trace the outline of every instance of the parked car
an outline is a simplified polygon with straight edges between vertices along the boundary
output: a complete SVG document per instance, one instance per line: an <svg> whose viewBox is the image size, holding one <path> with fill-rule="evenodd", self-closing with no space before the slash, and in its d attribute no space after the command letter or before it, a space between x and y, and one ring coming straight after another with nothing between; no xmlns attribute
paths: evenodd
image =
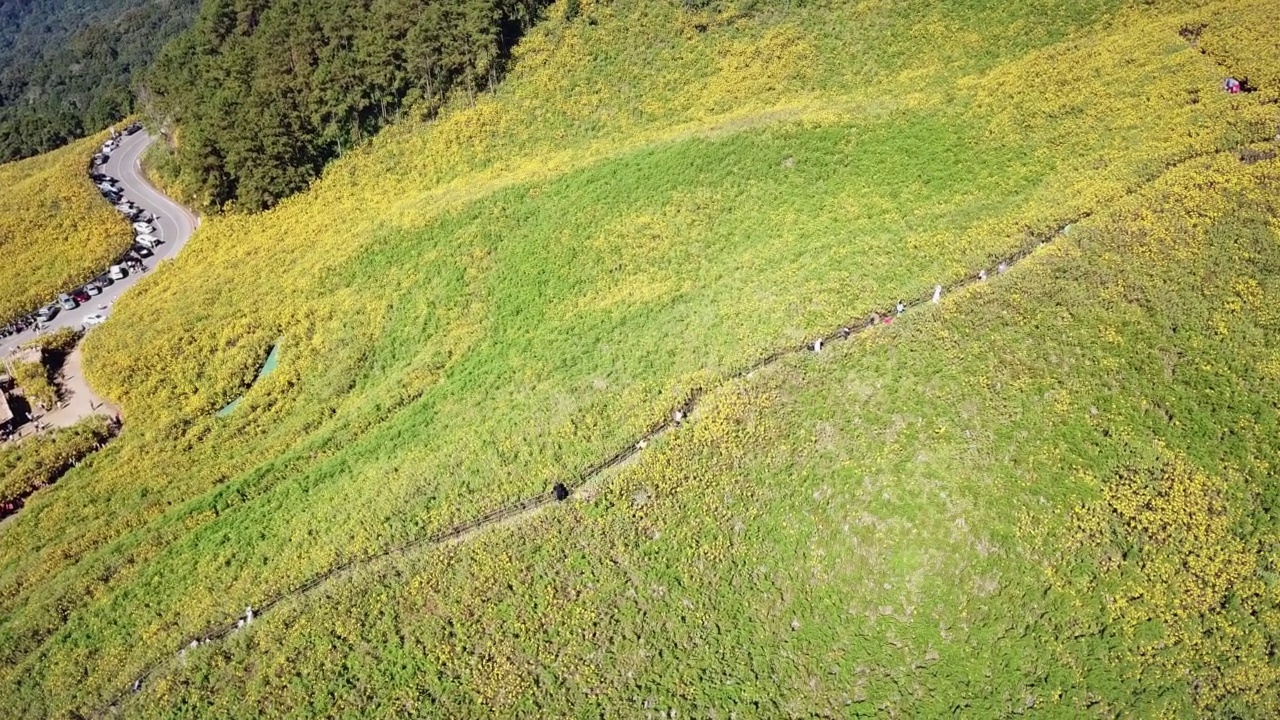
<svg viewBox="0 0 1280 720"><path fill-rule="evenodd" d="M146 246L139 244L132 248L134 253L141 258L147 258L152 256L153 254L152 250Z"/></svg>
<svg viewBox="0 0 1280 720"><path fill-rule="evenodd" d="M142 129L142 126L140 122L133 122L124 128L124 135L130 135L134 134Z"/></svg>
<svg viewBox="0 0 1280 720"><path fill-rule="evenodd" d="M88 302L90 298L90 294L84 289L78 289L70 293L70 297L78 303Z"/></svg>
<svg viewBox="0 0 1280 720"><path fill-rule="evenodd" d="M48 322L54 318L59 312L59 307L52 304L42 308L35 313L35 321L43 323Z"/></svg>
<svg viewBox="0 0 1280 720"><path fill-rule="evenodd" d="M136 237L136 243L143 247L154 250L162 242L159 238L152 235L143 234Z"/></svg>
<svg viewBox="0 0 1280 720"><path fill-rule="evenodd" d="M103 274L94 279L93 283L100 288L105 288L113 284L113 280L108 273Z"/></svg>
<svg viewBox="0 0 1280 720"><path fill-rule="evenodd" d="M110 279L115 280L123 280L127 275L127 270L120 264L110 266L108 273Z"/></svg>
<svg viewBox="0 0 1280 720"><path fill-rule="evenodd" d="M107 318L105 314L101 313L93 313L88 315L84 318L83 323L88 326L95 326L104 323Z"/></svg>
<svg viewBox="0 0 1280 720"><path fill-rule="evenodd" d="M133 225L135 232L139 234L145 234L149 235L154 233L155 229L151 224L144 222L135 222Z"/></svg>
<svg viewBox="0 0 1280 720"><path fill-rule="evenodd" d="M58 295L57 302L60 307L65 310L72 310L78 307L78 303L74 298L64 292L63 294Z"/></svg>
<svg viewBox="0 0 1280 720"><path fill-rule="evenodd" d="M91 296L95 296L100 295L103 291L101 287L95 282L91 282L84 285L84 290Z"/></svg>

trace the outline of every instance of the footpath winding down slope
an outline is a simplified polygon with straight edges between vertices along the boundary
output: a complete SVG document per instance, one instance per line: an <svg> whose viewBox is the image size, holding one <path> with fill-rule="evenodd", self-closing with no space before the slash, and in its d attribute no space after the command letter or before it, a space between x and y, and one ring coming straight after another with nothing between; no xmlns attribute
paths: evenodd
<svg viewBox="0 0 1280 720"><path fill-rule="evenodd" d="M140 157L156 139L143 131L121 138L119 148L111 156L101 171L119 180L124 197L156 215L157 235L163 242L146 261L148 267L176 255L186 243L199 223L198 218L186 208L174 201L151 185L145 178L141 170ZM74 310L61 312L46 327L47 331L67 327L79 327L84 324L84 317L92 313L109 314L113 303L142 278L143 274L132 274L104 289L102 293ZM30 330L0 341L0 356L35 337L36 333ZM121 217L119 222L128 223L128 219Z"/></svg>

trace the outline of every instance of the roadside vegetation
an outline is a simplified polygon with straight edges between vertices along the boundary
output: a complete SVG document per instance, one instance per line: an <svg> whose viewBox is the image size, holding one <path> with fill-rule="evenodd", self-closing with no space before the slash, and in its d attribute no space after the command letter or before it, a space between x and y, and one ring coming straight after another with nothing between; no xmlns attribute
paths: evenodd
<svg viewBox="0 0 1280 720"><path fill-rule="evenodd" d="M0 284L0 325L47 303L50 298L92 278L130 246L132 238L131 229L97 191L87 175L88 161L106 136L102 133L37 157L0 165L0 185L6 189L5 202L0 207Z"/></svg>
<svg viewBox="0 0 1280 720"><path fill-rule="evenodd" d="M83 332L75 328L67 327L43 334L23 345L22 349L37 348L46 354L52 356L55 364L60 365L63 359L70 354L83 336Z"/></svg>
<svg viewBox="0 0 1280 720"><path fill-rule="evenodd" d="M400 714L428 715L855 714L1261 714L1274 705L1275 442L1276 163L1240 160L1272 149L1280 82L1265 2L1121 2L774 4L694 10L677 1L558 2L515 49L511 74L490 93L455 97L434 120L404 120L336 161L308 189L261 214L211 217L177 259L136 287L84 344L89 380L123 407L129 430L0 528L0 691L31 716L89 714L122 696L131 715ZM229 640L176 655L192 638L327 571L547 489L614 454L696 392L709 392L690 424L578 500L456 544L358 568L278 607ZM727 382L755 361L982 269L996 278L853 342ZM281 363L224 419L213 414L243 391L277 340ZM996 275L993 262L1037 238L1060 237L1009 274ZM1254 93L1223 94L1223 75L1245 77ZM139 694L119 695L157 663ZM1205 562L1177 564L1194 547Z"/></svg>
<svg viewBox="0 0 1280 720"><path fill-rule="evenodd" d="M16 360L11 363L12 376L17 387L21 389L26 400L33 406L38 403L42 404L47 408L52 408L58 398L56 389L50 379L49 367L41 360Z"/></svg>

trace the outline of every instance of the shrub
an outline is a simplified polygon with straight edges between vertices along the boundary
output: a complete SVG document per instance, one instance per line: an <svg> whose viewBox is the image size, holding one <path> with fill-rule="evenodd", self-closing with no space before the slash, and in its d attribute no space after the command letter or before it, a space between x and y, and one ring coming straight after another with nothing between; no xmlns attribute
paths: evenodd
<svg viewBox="0 0 1280 720"><path fill-rule="evenodd" d="M11 365L14 382L21 388L28 402L33 406L37 403L41 403L46 407L52 407L57 401L58 397L56 389L50 381L48 369L43 362L29 361L15 361Z"/></svg>

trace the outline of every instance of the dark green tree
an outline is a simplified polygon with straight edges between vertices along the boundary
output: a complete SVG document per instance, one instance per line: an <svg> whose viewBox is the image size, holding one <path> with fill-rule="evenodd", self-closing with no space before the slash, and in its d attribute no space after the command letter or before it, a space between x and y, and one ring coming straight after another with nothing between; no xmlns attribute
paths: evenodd
<svg viewBox="0 0 1280 720"><path fill-rule="evenodd" d="M159 123L175 132L180 180L211 206L263 209L306 187L328 161L373 135L408 105L433 113L455 88L473 96L497 82L511 47L532 22L545 0L206 0L193 27L166 47L144 83L150 111Z"/></svg>

